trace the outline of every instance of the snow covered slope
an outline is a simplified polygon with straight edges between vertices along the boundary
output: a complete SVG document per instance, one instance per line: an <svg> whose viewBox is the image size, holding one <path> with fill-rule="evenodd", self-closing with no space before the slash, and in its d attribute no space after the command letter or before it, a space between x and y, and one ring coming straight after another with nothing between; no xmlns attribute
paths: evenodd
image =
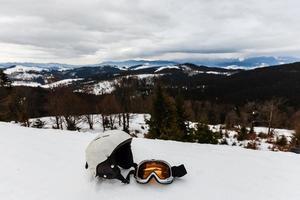
<svg viewBox="0 0 300 200"><path fill-rule="evenodd" d="M37 72L48 71L48 69L46 69L35 67L28 67L20 65L15 66L10 68L5 69L4 72L5 73L9 75L15 73L20 73L33 72Z"/></svg>
<svg viewBox="0 0 300 200"><path fill-rule="evenodd" d="M247 150L237 147L205 145L156 140L134 139L132 144L135 162L151 158L165 159L173 165L185 164L188 174L184 177L175 181L170 185L149 184L145 185L139 185L133 179L130 185L125 185L116 180L96 180L88 174L84 168L85 159L84 154L85 148L95 135L90 133L83 133L54 130L45 130L20 127L14 124L0 123L0 156L1 160L0 171L0 199L11 200L66 200L70 199L77 200L122 199L126 200L145 199L173 199L238 200L265 200L269 199L276 200L299 200L300 193L299 186L300 172L299 174L300 159L299 155L288 153L279 153Z"/></svg>

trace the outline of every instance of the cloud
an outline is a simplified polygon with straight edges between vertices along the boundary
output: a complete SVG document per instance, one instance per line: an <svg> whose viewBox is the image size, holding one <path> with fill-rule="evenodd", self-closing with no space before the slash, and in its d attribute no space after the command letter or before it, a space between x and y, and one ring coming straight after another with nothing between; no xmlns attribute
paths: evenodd
<svg viewBox="0 0 300 200"><path fill-rule="evenodd" d="M221 1L191 0L187 1L177 0L150 1L146 0L116 0L112 1L96 0L45 0L41 1L35 0L0 0L0 62L8 61L65 62L77 64L88 63L97 63L105 60L144 59L177 59L225 57L242 57L256 55L289 55L298 56L300 52L300 40L298 34L300 30L300 14L298 10L300 2L296 0L243 0L225 0Z"/></svg>

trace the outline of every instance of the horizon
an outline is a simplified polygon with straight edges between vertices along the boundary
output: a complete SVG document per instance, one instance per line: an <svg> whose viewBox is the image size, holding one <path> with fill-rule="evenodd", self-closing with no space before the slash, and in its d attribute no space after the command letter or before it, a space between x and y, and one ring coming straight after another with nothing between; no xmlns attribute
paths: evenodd
<svg viewBox="0 0 300 200"><path fill-rule="evenodd" d="M269 56L265 55L267 56L248 57L240 58L225 58L201 60L165 60L143 59L138 59L116 60L111 60L103 61L95 63L83 64L75 64L59 62L36 62L18 61L4 62L0 62L0 65L11 64L26 64L55 65L55 64L60 65L67 65L79 67L85 66L100 65L106 65L104 64L113 65L115 65L110 63L115 63L117 64L129 62L172 62L175 64L181 64L188 63L198 65L203 65L209 67L218 67L222 68L227 67L231 67L229 66L218 66L217 63L235 62L239 62L243 63L245 61L253 59L268 59L268 58L280 60L281 59L286 59L291 61L275 64L276 65L287 64L291 63L298 62L300 61L300 58L296 57L280 56ZM266 64L265 66L260 66L263 67L272 66L272 64L270 65ZM241 64L241 66L235 65L238 67L243 67ZM210 65L206 63L208 63L213 63Z"/></svg>

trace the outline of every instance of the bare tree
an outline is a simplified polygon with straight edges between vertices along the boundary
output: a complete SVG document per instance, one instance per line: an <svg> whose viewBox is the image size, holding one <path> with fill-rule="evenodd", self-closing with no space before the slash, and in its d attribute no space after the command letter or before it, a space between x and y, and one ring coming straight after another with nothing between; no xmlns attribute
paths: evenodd
<svg viewBox="0 0 300 200"><path fill-rule="evenodd" d="M12 101L10 105L10 110L13 114L13 118L17 121L21 122L22 124L23 125L28 127L30 126L30 122L29 120L30 118L33 114L36 109L35 101L36 101L35 97L36 93L32 93L31 90L20 88L15 88L12 93L11 95L11 99Z"/></svg>
<svg viewBox="0 0 300 200"><path fill-rule="evenodd" d="M233 110L231 111L226 115L225 122L227 128L232 128L236 125L238 125L239 117L238 119L237 113Z"/></svg>
<svg viewBox="0 0 300 200"><path fill-rule="evenodd" d="M50 95L50 101L48 107L49 113L53 114L55 116L56 126L55 128L63 128L62 124L64 123L67 129L70 130L79 130L78 124L82 121L82 119L81 115L83 111L83 106L84 104L80 98L75 94L73 92L71 88L65 88L61 87L63 88L58 88L53 91Z"/></svg>
<svg viewBox="0 0 300 200"><path fill-rule="evenodd" d="M102 125L104 130L107 128L114 129L116 128L115 125L117 118L119 118L118 112L119 114L121 110L120 106L117 101L115 95L106 95L98 104L98 110L100 111L102 119Z"/></svg>
<svg viewBox="0 0 300 200"><path fill-rule="evenodd" d="M267 122L268 128L268 134L269 136L272 132L272 128L279 127L282 120L282 113L280 110L280 106L284 104L284 100L282 99L273 99L268 101L267 101L261 106L260 111L262 114L263 119Z"/></svg>
<svg viewBox="0 0 300 200"><path fill-rule="evenodd" d="M49 95L49 102L47 106L47 109L49 113L55 117L55 126L53 126L53 128L58 129L63 129L63 121L62 117L63 111L63 100L62 95L64 92L64 88L54 88L56 89L52 89L51 93Z"/></svg>
<svg viewBox="0 0 300 200"><path fill-rule="evenodd" d="M85 116L84 114L85 120L88 124L90 129L93 130L94 128L94 115L92 114L86 114Z"/></svg>
<svg viewBox="0 0 300 200"><path fill-rule="evenodd" d="M119 103L121 109L122 117L122 122L123 130L127 132L129 132L130 118L130 111L132 107L131 102L132 104L132 99L136 98L136 92L134 88L137 88L138 80L135 78L130 77L128 78L122 78L115 86L116 90L115 91L116 97Z"/></svg>

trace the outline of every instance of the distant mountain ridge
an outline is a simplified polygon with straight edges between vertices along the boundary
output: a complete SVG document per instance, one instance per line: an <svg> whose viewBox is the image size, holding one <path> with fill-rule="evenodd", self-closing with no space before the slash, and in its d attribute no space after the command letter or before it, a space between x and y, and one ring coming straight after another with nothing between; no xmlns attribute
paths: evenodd
<svg viewBox="0 0 300 200"><path fill-rule="evenodd" d="M296 62L300 60L299 58L289 57L281 57L264 56L260 57L252 57L243 59L239 58L233 59L226 59L204 60L187 60L179 61L157 60L135 60L113 61L108 61L97 64L91 64L75 65L59 63L40 63L22 62L18 62L0 63L0 68L6 68L15 66L19 65L27 67L36 67L45 69L58 70L62 70L78 68L83 67L98 67L109 66L119 68L124 70L128 69L143 68L151 68L156 67L178 65L178 64L189 63L194 64L199 66L203 66L223 68L232 69L251 69L261 67L271 66Z"/></svg>
<svg viewBox="0 0 300 200"><path fill-rule="evenodd" d="M115 86L121 79L125 77L138 82L140 87L152 87L157 80L175 94L180 87L184 96L188 99L216 102L234 103L244 103L249 101L262 100L266 100L274 97L279 98L288 99L291 104L296 105L300 105L300 61L295 63L256 68L247 70L239 69L229 69L225 68L201 66L189 63L160 66L143 66L143 65L122 69L116 66L106 65L80 67L63 70L47 69L43 69L36 67L26 67L18 65L13 67L5 68L4 71L12 81L14 86L40 87L44 89L62 86L66 86L71 87L74 91L83 93L99 95L112 92Z"/></svg>
<svg viewBox="0 0 300 200"><path fill-rule="evenodd" d="M201 60L189 61L192 63L199 65L204 65L212 67L229 68L234 69L238 68L243 69L250 69L262 67L272 66L291 63L298 62L300 61L300 58L290 57L282 57L266 56L262 56L260 57L252 57L244 58L224 59L205 60Z"/></svg>
<svg viewBox="0 0 300 200"><path fill-rule="evenodd" d="M73 67L69 66L45 65L41 67L30 64L26 64L26 66L20 65L15 65L4 68L4 71L13 82L13 85L17 86L48 87L47 85L59 85L53 83L70 83L70 81L63 81L66 80L71 80L80 84L88 82L89 84L98 83L99 81L108 80L116 77L129 76L141 76L146 77L150 75L154 77L157 75L176 74L181 73L191 76L201 73L203 73L229 76L240 71L235 69L213 68L195 65L190 63L178 64L173 62L163 61L154 61L149 63L145 63L138 65L124 67L113 65L108 65L108 63L92 66ZM139 61L131 64L138 64L143 62Z"/></svg>

